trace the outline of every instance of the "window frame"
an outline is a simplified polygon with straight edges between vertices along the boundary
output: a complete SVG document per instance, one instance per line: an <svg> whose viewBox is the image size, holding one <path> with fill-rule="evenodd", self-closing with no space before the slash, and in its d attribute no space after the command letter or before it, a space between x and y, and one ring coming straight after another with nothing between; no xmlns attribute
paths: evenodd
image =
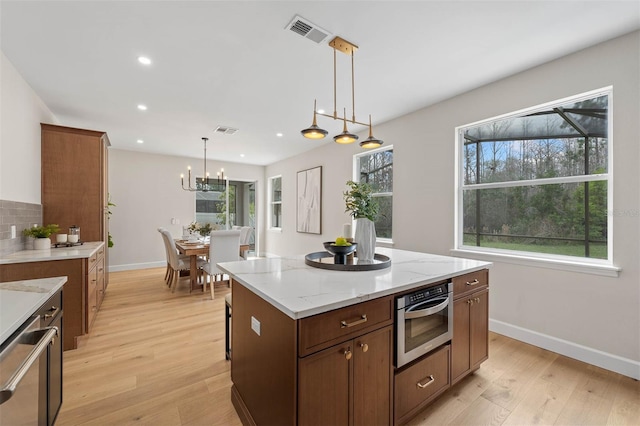
<svg viewBox="0 0 640 426"><path fill-rule="evenodd" d="M274 206L279 204L280 208L280 218L281 222L283 221L282 198L282 175L276 175L268 178L268 202L269 206L268 223L268 230L273 231L282 232L282 223L280 223L280 226L273 226ZM280 201L275 201L273 195L273 184L275 179L280 179L280 183L281 193Z"/></svg>
<svg viewBox="0 0 640 426"><path fill-rule="evenodd" d="M355 182L360 182L360 158L379 152L390 151L394 151L394 145L389 145L367 150L353 155L353 171L352 180ZM387 245L393 245L393 217L392 215L391 228L391 238L386 238L376 237L377 242ZM391 207L393 212L393 191L389 192L372 193L373 197L391 196L392 198ZM352 229L355 230L356 224L355 219L352 219ZM392 165L395 166L395 156ZM393 168L391 173L394 173Z"/></svg>
<svg viewBox="0 0 640 426"><path fill-rule="evenodd" d="M614 266L613 217L612 213L614 172L613 165L613 86L607 86L602 88L555 100L542 104L456 127L455 131L454 240L453 254L475 257L485 260L496 260L523 265L541 267L617 277L621 268ZM553 106L590 99L602 95L608 95L607 173L539 179L528 181L469 184L464 185L464 143L463 132L467 128L536 112ZM561 183L599 181L607 181L607 259L602 259L520 251L468 245L464 245L464 235L463 194L465 190L474 189L501 188L517 186L526 186L527 182L541 185L541 181L548 183Z"/></svg>

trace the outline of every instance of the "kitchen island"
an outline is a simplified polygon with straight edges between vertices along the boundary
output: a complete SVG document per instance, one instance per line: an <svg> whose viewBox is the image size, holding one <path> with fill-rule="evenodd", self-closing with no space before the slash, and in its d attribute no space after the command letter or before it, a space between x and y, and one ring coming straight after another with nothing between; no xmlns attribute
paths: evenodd
<svg viewBox="0 0 640 426"><path fill-rule="evenodd" d="M277 424L281 425L312 424L392 424L405 422L451 385L451 362L456 363L457 381L477 368L486 357L487 339L488 268L490 263L472 260L391 249L378 248L376 252L391 258L391 267L373 271L337 271L314 268L305 264L304 256L260 259L250 261L222 263L218 266L231 276L232 284L232 343L231 356L232 400L244 424ZM449 280L454 282L454 339L400 369L394 367L394 326L396 297L419 288L425 288ZM403 388L406 377L423 374L423 370L438 383L413 396L414 389ZM483 307L471 327L469 311L461 315L464 327L455 322L458 306L468 309L472 303ZM475 337L475 343L470 341L470 329Z"/></svg>
<svg viewBox="0 0 640 426"><path fill-rule="evenodd" d="M77 338L89 332L105 294L106 288L105 247L104 242L85 242L81 245L69 247L52 248L47 250L25 250L13 253L0 259L0 282L14 281L63 276L68 277L63 292L65 310L64 337L64 350L75 349L77 345Z"/></svg>
<svg viewBox="0 0 640 426"><path fill-rule="evenodd" d="M13 425L24 424L53 425L62 404L62 362L63 286L67 280L66 276L0 283L0 382L2 389L0 396L0 424Z"/></svg>

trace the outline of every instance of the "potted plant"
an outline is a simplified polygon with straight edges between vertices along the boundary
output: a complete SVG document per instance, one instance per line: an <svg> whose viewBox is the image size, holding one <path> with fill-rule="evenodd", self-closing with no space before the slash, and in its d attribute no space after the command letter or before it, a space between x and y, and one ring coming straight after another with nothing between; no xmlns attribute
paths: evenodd
<svg viewBox="0 0 640 426"><path fill-rule="evenodd" d="M57 224L51 224L44 226L36 226L29 228L25 228L23 231L23 235L34 238L34 249L48 249L51 247L51 243L50 236L54 233L59 232L60 228Z"/></svg>
<svg viewBox="0 0 640 426"><path fill-rule="evenodd" d="M343 193L346 207L344 212L349 212L352 217L356 221L355 242L358 244L357 251L358 262L364 263L373 261L375 253L376 235L374 222L378 214L379 207L377 202L372 196L372 188L367 182L355 182L350 179L347 183L349 189Z"/></svg>

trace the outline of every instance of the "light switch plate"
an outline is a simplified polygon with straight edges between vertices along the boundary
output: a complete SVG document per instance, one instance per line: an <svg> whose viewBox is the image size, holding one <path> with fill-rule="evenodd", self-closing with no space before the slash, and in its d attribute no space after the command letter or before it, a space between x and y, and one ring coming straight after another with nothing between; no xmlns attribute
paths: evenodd
<svg viewBox="0 0 640 426"><path fill-rule="evenodd" d="M11 231L11 239L15 239L17 237L16 232L16 225L11 225L10 229Z"/></svg>
<svg viewBox="0 0 640 426"><path fill-rule="evenodd" d="M261 335L261 324L259 320L252 316L251 319L251 327L254 332L259 336Z"/></svg>

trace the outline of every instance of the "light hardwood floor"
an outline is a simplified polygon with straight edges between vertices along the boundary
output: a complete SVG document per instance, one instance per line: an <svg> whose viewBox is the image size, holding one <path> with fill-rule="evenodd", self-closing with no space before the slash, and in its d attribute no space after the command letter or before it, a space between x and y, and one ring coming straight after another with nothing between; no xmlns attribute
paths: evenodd
<svg viewBox="0 0 640 426"><path fill-rule="evenodd" d="M224 285L215 286L215 300L210 300L210 292L189 294L187 279L183 279L175 293L169 291L163 283L164 268L112 273L106 296L91 333L80 342L78 350L64 352L64 402L57 422L58 426L83 424L104 425L147 424L152 425L240 425L230 400L230 364L224 359L224 295L230 290ZM626 377L525 344L491 332L489 358L478 371L452 388L411 421L410 425L533 425L570 425L636 425L640 423L640 382Z"/></svg>

